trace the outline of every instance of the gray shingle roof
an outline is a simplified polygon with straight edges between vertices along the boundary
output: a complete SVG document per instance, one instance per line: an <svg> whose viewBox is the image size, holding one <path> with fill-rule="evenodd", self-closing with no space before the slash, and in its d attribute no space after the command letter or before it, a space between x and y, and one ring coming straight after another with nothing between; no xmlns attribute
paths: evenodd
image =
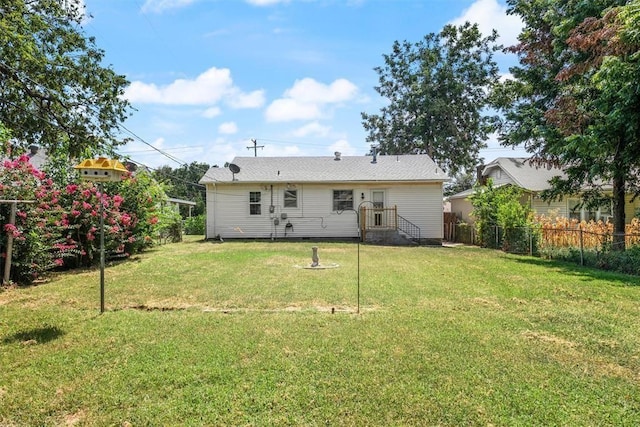
<svg viewBox="0 0 640 427"><path fill-rule="evenodd" d="M316 157L237 157L231 162L240 168L240 172L235 174L235 181L240 182L369 182L389 181L422 182L428 181L435 182L442 182L450 179L445 172L437 166L428 155L400 155L398 156L377 156L377 162L372 164L373 156L341 156L339 161L330 156ZM232 183L233 173L227 168L214 168L209 169L199 183Z"/></svg>
<svg viewBox="0 0 640 427"><path fill-rule="evenodd" d="M537 192L550 188L551 186L549 182L554 176L566 177L565 173L559 168L550 168L543 166L537 166L525 158L500 157L486 165L483 171L483 175L488 175L490 169L498 167L508 174L515 184L524 189Z"/></svg>

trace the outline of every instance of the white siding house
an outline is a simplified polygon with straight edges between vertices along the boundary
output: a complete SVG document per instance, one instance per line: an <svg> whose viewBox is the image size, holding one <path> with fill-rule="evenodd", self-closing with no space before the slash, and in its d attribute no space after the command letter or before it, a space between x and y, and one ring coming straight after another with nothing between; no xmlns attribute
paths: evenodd
<svg viewBox="0 0 640 427"><path fill-rule="evenodd" d="M397 227L397 221L389 216L391 211L418 231L419 235L407 236L423 242L441 242L443 236L442 185L449 177L426 155L373 156L341 156L337 153L335 157L236 157L228 168L211 168L200 181L206 188L206 203L207 215L206 238L239 239L245 238L272 239L332 239L359 238L362 232L358 226L364 219L357 212L364 208L374 215L367 222L373 228L391 225Z"/></svg>

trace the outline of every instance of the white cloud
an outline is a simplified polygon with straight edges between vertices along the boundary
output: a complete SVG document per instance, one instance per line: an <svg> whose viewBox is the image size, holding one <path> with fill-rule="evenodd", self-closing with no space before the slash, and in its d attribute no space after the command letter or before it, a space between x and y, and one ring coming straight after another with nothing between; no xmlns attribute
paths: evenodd
<svg viewBox="0 0 640 427"><path fill-rule="evenodd" d="M312 122L297 129L292 132L292 135L296 137L318 136L322 137L327 136L330 130L330 127L321 125L317 122Z"/></svg>
<svg viewBox="0 0 640 427"><path fill-rule="evenodd" d="M151 12L156 13L160 13L166 10L178 8L187 6L197 0L146 0L141 9L143 13Z"/></svg>
<svg viewBox="0 0 640 427"><path fill-rule="evenodd" d="M208 118L213 118L219 116L221 113L221 109L218 107L213 107L206 109L202 114L203 117Z"/></svg>
<svg viewBox="0 0 640 427"><path fill-rule="evenodd" d="M522 28L523 24L519 17L514 15L506 15L507 7L502 5L496 0L476 0L470 7L464 10L461 16L449 22L455 25L460 25L467 21L473 23L477 23L482 33L486 35L490 34L493 29L497 30L500 36L499 42L505 46L515 45L517 42L517 37Z"/></svg>
<svg viewBox="0 0 640 427"><path fill-rule="evenodd" d="M267 120L273 122L281 121L304 120L309 120L317 118L321 115L320 109L317 105L311 104L306 104L293 99L279 99L272 102L267 109L266 114Z"/></svg>
<svg viewBox="0 0 640 427"><path fill-rule="evenodd" d="M348 141L344 139L340 139L335 142L328 147L329 154L333 155L336 151L341 153L342 155L349 156L356 155L357 153L356 149L350 145Z"/></svg>
<svg viewBox="0 0 640 427"><path fill-rule="evenodd" d="M323 107L333 104L337 104L354 99L358 92L357 86L345 79L339 79L328 85L320 83L313 79L309 78L305 78L294 83L293 87L285 91L283 98L278 99L272 102L267 109L265 114L268 121L275 122L298 120L311 120L319 118L323 116Z"/></svg>
<svg viewBox="0 0 640 427"><path fill-rule="evenodd" d="M153 83L147 83L139 81L132 82L125 92L125 96L131 103L147 103L171 105L210 105L223 101L235 108L256 108L264 105L264 90L259 90L249 93L242 92L238 87L234 86L229 69L212 67L194 79L178 79L167 85L159 86ZM206 113L210 118L212 114L218 114L220 111L208 109Z"/></svg>
<svg viewBox="0 0 640 427"><path fill-rule="evenodd" d="M282 3L287 3L290 1L288 0L246 0L247 3L256 6L268 6L277 4Z"/></svg>
<svg viewBox="0 0 640 427"><path fill-rule="evenodd" d="M237 133L238 129L238 128L235 122L226 122L221 124L218 128L218 132L221 134L233 134Z"/></svg>
<svg viewBox="0 0 640 427"><path fill-rule="evenodd" d="M228 103L231 107L238 109L245 108L258 108L263 106L265 102L265 90L257 90L250 93L242 93L238 91L230 96Z"/></svg>
<svg viewBox="0 0 640 427"><path fill-rule="evenodd" d="M345 79L340 79L336 80L328 86L318 82L310 78L306 78L295 82L293 87L285 92L285 96L302 102L317 103L333 103L345 101L352 99L355 95L357 91L357 87L352 83Z"/></svg>

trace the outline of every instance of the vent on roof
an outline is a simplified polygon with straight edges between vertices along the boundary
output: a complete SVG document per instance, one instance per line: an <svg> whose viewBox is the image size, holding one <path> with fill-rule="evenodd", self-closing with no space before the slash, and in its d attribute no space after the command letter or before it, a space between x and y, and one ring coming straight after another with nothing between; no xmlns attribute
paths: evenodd
<svg viewBox="0 0 640 427"><path fill-rule="evenodd" d="M339 161L341 160L341 152L337 151L333 154L335 155L334 160Z"/></svg>

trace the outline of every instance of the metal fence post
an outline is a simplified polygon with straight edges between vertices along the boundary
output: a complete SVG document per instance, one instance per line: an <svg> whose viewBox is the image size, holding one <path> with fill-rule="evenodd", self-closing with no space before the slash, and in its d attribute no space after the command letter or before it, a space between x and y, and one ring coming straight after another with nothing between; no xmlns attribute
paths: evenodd
<svg viewBox="0 0 640 427"><path fill-rule="evenodd" d="M582 228L579 224L579 228L580 248L580 258L581 266L585 265L584 264L584 249L583 232Z"/></svg>

